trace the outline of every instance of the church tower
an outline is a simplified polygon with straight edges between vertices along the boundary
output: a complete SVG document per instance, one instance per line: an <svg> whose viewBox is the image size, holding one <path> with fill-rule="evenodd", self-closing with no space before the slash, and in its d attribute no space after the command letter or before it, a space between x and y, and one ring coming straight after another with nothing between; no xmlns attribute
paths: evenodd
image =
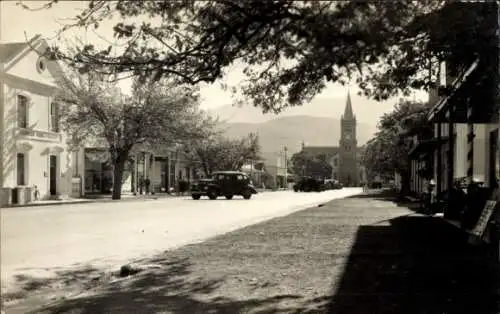
<svg viewBox="0 0 500 314"><path fill-rule="evenodd" d="M353 113L350 92L348 92L344 113L341 119L341 137L339 143L339 152L340 156L339 171L339 181L345 186L355 186L359 185L358 179L357 162L357 155L356 157L357 149L356 126L356 118Z"/></svg>

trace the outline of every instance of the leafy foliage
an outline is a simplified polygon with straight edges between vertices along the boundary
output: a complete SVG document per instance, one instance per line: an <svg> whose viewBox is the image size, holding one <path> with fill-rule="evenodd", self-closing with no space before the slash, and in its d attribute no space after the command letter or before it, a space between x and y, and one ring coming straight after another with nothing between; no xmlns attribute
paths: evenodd
<svg viewBox="0 0 500 314"><path fill-rule="evenodd" d="M63 27L62 32L74 27L83 28L89 27L98 28L103 20L117 15L127 22L118 22L113 29L116 38L125 42L125 49L117 54L112 52L112 46L101 51L92 45L81 45L74 54L63 53L59 47L53 47L48 53L54 58L70 60L84 72L96 65L108 73L132 72L134 75L156 79L173 76L186 83L213 82L224 75L224 69L238 59L246 64L247 81L242 87L243 95L251 99L254 105L277 112L290 105L301 105L323 89L327 82L347 83L354 80L366 95L381 101L402 92L407 95L413 89L432 88L437 69L434 65L443 58L461 60L474 58L477 52L497 46L493 35L497 27L489 17L496 14L496 2L467 3L453 2L445 6L445 0L408 1L404 0L378 1L259 1L212 0L208 1L183 0L175 1L114 1L94 0L88 2L88 7L74 18L74 22Z"/></svg>
<svg viewBox="0 0 500 314"><path fill-rule="evenodd" d="M322 155L316 156L312 156L306 153L301 151L292 155L291 160L292 169L293 173L299 176L303 175L324 178L330 178L332 174L332 166L328 162L326 156Z"/></svg>
<svg viewBox="0 0 500 314"><path fill-rule="evenodd" d="M208 177L215 171L240 170L244 164L252 160L256 161L260 159L260 147L258 135L252 133L245 137L238 139L229 139L220 135L201 140L192 141L184 147L184 152L187 159L193 166L199 169Z"/></svg>
<svg viewBox="0 0 500 314"><path fill-rule="evenodd" d="M376 173L384 175L394 174L395 171L400 173L406 171L408 166L408 154L411 147L412 143L408 136L418 129L418 133L432 133L432 126L427 121L427 117L430 107L429 103L416 102L405 100L400 100L395 106L393 111L382 116L378 125L379 130L373 139L368 142L364 151L363 161L367 169L368 173Z"/></svg>
<svg viewBox="0 0 500 314"><path fill-rule="evenodd" d="M61 88L55 100L60 104L61 118L61 123L64 129L71 137L71 144L80 145L103 139L108 148L115 171L115 184L113 194L113 198L119 198L121 191L121 179L123 175L124 166L130 155L136 149L157 149L183 141L203 138L213 127L214 121L204 116L198 108L198 98L196 88L181 86L165 81L152 82L145 84L134 84L132 96L123 95L118 87L101 75L94 72L88 72L85 76L68 70L68 75L61 83Z"/></svg>

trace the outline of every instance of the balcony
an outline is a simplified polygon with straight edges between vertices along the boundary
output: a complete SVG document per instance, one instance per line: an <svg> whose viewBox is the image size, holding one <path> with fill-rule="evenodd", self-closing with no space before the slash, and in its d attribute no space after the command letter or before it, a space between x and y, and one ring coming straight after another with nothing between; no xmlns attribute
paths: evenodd
<svg viewBox="0 0 500 314"><path fill-rule="evenodd" d="M19 128L16 133L17 137L20 137L24 139L52 142L60 142L62 138L60 133L30 129L23 128Z"/></svg>

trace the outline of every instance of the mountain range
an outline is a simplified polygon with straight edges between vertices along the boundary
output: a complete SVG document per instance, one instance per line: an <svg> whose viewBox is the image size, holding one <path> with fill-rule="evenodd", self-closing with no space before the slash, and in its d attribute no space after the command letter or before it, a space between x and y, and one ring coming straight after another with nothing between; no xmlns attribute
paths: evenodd
<svg viewBox="0 0 500 314"><path fill-rule="evenodd" d="M251 107L235 107L228 105L211 110L211 114L220 118L222 127L225 131L225 135L231 138L238 138L243 137L251 133L257 133L259 136L261 147L263 157L268 160L275 158L282 152L284 147L287 146L289 156L296 152L300 151L302 142L307 146L338 146L341 126L340 118L333 118L326 116L318 116L318 113L313 111L316 115L295 114L275 115L263 115L259 109ZM376 124L362 123L357 123L357 138L359 146L363 145L373 136L376 131Z"/></svg>

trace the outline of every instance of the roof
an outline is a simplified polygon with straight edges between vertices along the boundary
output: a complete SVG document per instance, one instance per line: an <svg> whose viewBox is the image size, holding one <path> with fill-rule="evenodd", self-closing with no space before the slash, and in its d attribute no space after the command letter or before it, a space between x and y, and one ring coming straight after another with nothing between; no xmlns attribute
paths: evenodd
<svg viewBox="0 0 500 314"><path fill-rule="evenodd" d="M321 155L323 155L332 156L337 154L340 153L340 147L336 146L303 146L303 151L314 156ZM364 153L364 148L362 147L356 147L356 152L359 160L360 156Z"/></svg>
<svg viewBox="0 0 500 314"><path fill-rule="evenodd" d="M240 171L215 171L211 174L245 174L244 172Z"/></svg>
<svg viewBox="0 0 500 314"><path fill-rule="evenodd" d="M24 42L4 43L0 44L0 63L6 63L12 60L30 45L30 44L42 37L39 35L34 36L29 42Z"/></svg>
<svg viewBox="0 0 500 314"><path fill-rule="evenodd" d="M355 118L353 112L351 100L350 91L348 91L346 104L343 116L341 117L344 119L350 120Z"/></svg>
<svg viewBox="0 0 500 314"><path fill-rule="evenodd" d="M334 155L338 153L339 153L340 149L338 146L304 146L303 149L304 152L314 155L318 155L322 154L329 155Z"/></svg>
<svg viewBox="0 0 500 314"><path fill-rule="evenodd" d="M0 61L1 63L5 63L9 61L24 50L28 45L27 43L7 43L5 44L0 44Z"/></svg>

